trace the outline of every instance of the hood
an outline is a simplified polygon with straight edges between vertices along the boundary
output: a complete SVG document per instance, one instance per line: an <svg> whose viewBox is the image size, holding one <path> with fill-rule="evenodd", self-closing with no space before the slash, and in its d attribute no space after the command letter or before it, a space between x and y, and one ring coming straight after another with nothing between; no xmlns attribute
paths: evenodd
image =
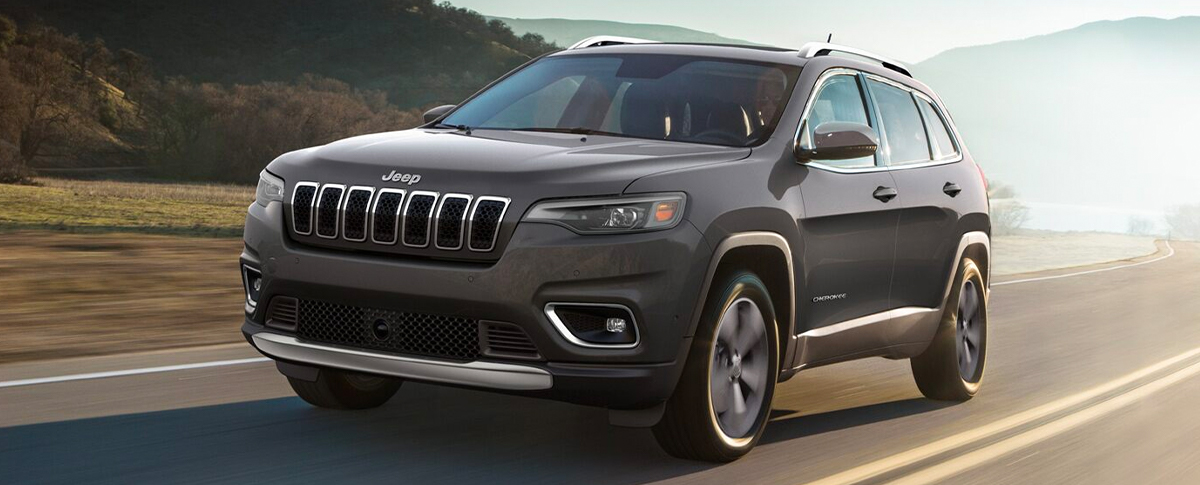
<svg viewBox="0 0 1200 485"><path fill-rule="evenodd" d="M267 169L291 183L305 180L356 185L479 194L490 194L533 199L590 195L620 194L633 180L649 174L703 164L742 159L750 155L751 149L605 136L487 130L476 130L470 134L449 130L413 129L355 137L288 154L271 163ZM420 175L419 182L384 181L384 177L393 173Z"/></svg>

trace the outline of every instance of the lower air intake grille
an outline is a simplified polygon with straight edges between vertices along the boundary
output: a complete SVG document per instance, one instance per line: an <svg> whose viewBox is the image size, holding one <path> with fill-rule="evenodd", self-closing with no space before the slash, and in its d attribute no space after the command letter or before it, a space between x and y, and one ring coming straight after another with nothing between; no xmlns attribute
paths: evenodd
<svg viewBox="0 0 1200 485"><path fill-rule="evenodd" d="M312 300L300 299L296 335L305 340L387 352L434 357L465 361L474 360L480 355L479 326L477 320L469 318L397 311L351 306Z"/></svg>
<svg viewBox="0 0 1200 485"><path fill-rule="evenodd" d="M521 328L511 324L496 322L482 322L480 325L482 354L488 356L535 360L541 359L536 346Z"/></svg>
<svg viewBox="0 0 1200 485"><path fill-rule="evenodd" d="M298 314L298 302L296 298L279 296L272 299L267 315L266 326L288 330L294 330L296 326Z"/></svg>

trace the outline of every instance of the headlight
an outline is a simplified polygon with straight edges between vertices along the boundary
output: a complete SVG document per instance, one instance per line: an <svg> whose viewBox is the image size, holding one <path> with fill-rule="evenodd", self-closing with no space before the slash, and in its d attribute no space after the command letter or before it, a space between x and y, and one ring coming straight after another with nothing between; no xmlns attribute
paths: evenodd
<svg viewBox="0 0 1200 485"><path fill-rule="evenodd" d="M261 171L256 193L256 203L264 207L268 206L269 202L274 201L283 201L284 183L282 179L271 174L265 170Z"/></svg>
<svg viewBox="0 0 1200 485"><path fill-rule="evenodd" d="M543 202L534 206L523 220L533 222L546 222L562 225L582 234L598 234L635 232L668 229L677 225L682 219L686 197L684 193L665 193L626 197L599 199L586 199Z"/></svg>

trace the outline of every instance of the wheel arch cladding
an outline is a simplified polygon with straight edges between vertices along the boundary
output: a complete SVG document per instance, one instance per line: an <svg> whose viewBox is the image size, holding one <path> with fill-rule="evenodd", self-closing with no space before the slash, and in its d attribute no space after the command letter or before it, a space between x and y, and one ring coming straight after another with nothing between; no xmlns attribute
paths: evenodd
<svg viewBox="0 0 1200 485"><path fill-rule="evenodd" d="M717 283L738 272L747 271L757 276L767 288L776 322L781 363L786 353L786 346L790 340L791 324L788 320L793 313L792 304L792 291L788 260L782 249L772 245L745 245L731 248L722 255L711 278L706 299L716 293L724 290Z"/></svg>
<svg viewBox="0 0 1200 485"><path fill-rule="evenodd" d="M976 243L968 246L964 251L962 257L970 259L976 263L983 279L985 287L989 287L991 283L990 276L990 255L987 247L982 244Z"/></svg>

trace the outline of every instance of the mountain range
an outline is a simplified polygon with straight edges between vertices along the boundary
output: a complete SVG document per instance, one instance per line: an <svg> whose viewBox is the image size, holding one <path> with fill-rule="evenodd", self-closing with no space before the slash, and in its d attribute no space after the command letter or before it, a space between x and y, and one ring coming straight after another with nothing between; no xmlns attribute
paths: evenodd
<svg viewBox="0 0 1200 485"><path fill-rule="evenodd" d="M968 148L991 177L1013 186L1021 197L1036 203L1150 211L1194 201L1193 191L1200 181L1200 160L1194 142L1200 105L1200 17L1184 17L1173 19L1139 18L1091 23L1052 34L982 46L952 49L911 67L915 75L939 92L965 136ZM1113 222L1124 228L1125 220Z"/></svg>
<svg viewBox="0 0 1200 485"><path fill-rule="evenodd" d="M517 34L533 33L541 35L547 40L563 47L569 46L587 37L599 35L611 35L671 42L758 45L748 41L725 37L715 34L670 25L652 24L641 24L607 21L547 18L535 19L522 19L488 16L488 20L497 20L506 24Z"/></svg>

